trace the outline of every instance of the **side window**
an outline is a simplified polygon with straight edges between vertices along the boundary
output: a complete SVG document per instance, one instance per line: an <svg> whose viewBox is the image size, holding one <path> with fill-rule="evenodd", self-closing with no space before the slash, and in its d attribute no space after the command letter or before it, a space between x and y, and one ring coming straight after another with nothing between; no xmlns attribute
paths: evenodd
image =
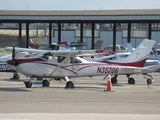
<svg viewBox="0 0 160 120"><path fill-rule="evenodd" d="M58 56L58 58L57 62L61 63L66 57Z"/></svg>
<svg viewBox="0 0 160 120"><path fill-rule="evenodd" d="M119 48L120 47L116 46L116 50L119 50Z"/></svg>
<svg viewBox="0 0 160 120"><path fill-rule="evenodd" d="M83 62L78 59L74 58L70 58L70 63L81 63Z"/></svg>
<svg viewBox="0 0 160 120"><path fill-rule="evenodd" d="M151 50L150 55L154 55L153 50L152 52Z"/></svg>
<svg viewBox="0 0 160 120"><path fill-rule="evenodd" d="M156 52L156 55L160 55L160 51L158 50L154 51Z"/></svg>
<svg viewBox="0 0 160 120"><path fill-rule="evenodd" d="M127 49L123 46L120 46L121 50L125 50Z"/></svg>

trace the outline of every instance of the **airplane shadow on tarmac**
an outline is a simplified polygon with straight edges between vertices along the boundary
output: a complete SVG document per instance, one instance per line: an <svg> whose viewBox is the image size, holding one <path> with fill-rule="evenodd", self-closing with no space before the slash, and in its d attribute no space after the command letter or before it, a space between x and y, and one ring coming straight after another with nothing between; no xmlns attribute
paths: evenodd
<svg viewBox="0 0 160 120"><path fill-rule="evenodd" d="M0 91L11 92L33 92L31 90L27 90L19 88L0 88Z"/></svg>

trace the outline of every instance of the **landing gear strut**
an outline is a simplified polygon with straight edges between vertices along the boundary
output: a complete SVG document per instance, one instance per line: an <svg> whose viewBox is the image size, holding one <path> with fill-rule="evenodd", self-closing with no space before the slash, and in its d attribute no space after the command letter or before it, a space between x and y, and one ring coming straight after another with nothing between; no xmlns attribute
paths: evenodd
<svg viewBox="0 0 160 120"><path fill-rule="evenodd" d="M65 89L66 88L74 88L74 85L72 81L70 81L68 77L65 77L66 82L67 81Z"/></svg>

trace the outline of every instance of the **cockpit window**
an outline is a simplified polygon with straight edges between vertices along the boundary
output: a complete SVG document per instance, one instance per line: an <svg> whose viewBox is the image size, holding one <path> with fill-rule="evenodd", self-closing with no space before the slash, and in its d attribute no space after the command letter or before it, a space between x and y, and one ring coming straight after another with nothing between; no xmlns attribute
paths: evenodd
<svg viewBox="0 0 160 120"><path fill-rule="evenodd" d="M123 46L120 46L121 50L125 50L127 49Z"/></svg>
<svg viewBox="0 0 160 120"><path fill-rule="evenodd" d="M58 58L58 62L61 63L66 57L59 56Z"/></svg>
<svg viewBox="0 0 160 120"><path fill-rule="evenodd" d="M51 45L48 47L54 50L59 50L59 46L57 45Z"/></svg>
<svg viewBox="0 0 160 120"><path fill-rule="evenodd" d="M152 52L151 50L150 55L154 55L153 50Z"/></svg>
<svg viewBox="0 0 160 120"><path fill-rule="evenodd" d="M48 53L46 53L41 57L47 60L52 60L52 55L49 51Z"/></svg>
<svg viewBox="0 0 160 120"><path fill-rule="evenodd" d="M76 58L70 58L70 63L82 63L82 61Z"/></svg>

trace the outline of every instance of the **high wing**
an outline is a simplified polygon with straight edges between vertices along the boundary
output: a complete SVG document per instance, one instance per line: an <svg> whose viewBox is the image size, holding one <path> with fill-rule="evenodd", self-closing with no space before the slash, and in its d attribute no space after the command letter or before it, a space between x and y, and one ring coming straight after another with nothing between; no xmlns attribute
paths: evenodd
<svg viewBox="0 0 160 120"><path fill-rule="evenodd" d="M113 54L115 53L109 50L73 50L65 51L59 50L61 51L51 51L50 53L55 55L58 56L56 55L61 56L65 56L63 57L68 56L69 52L71 56L91 56L104 55L108 55Z"/></svg>
<svg viewBox="0 0 160 120"><path fill-rule="evenodd" d="M15 50L19 52L26 52L31 53L29 54L35 53L39 55L43 55L43 54L47 53L51 52L50 53L55 55L55 56L59 55L57 56L68 56L69 53L71 53L71 56L89 56L104 55L104 54L107 55L114 54L114 52L109 50L56 50L58 51L54 50L45 50L33 49L23 48L15 47ZM6 47L5 49L10 50L14 49L11 47Z"/></svg>
<svg viewBox="0 0 160 120"><path fill-rule="evenodd" d="M16 52L27 52L31 54L34 53L40 54L44 54L51 51L47 50L43 50L35 49L25 48L15 47ZM4 49L11 50L14 48L12 47L7 47Z"/></svg>

